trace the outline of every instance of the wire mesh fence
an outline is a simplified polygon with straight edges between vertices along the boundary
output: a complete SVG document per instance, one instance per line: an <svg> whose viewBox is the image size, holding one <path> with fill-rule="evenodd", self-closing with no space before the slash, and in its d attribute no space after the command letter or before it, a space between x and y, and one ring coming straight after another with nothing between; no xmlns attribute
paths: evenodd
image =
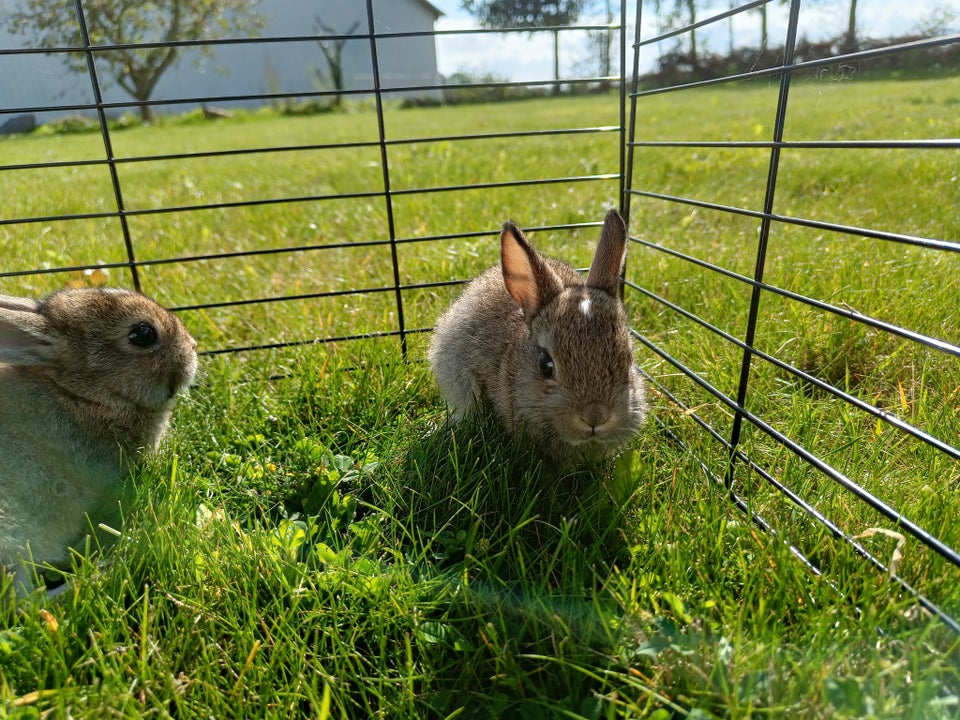
<svg viewBox="0 0 960 720"><path fill-rule="evenodd" d="M421 293L459 281L404 267L404 255L416 254L423 244L491 239L508 211L505 206L484 225L465 225L447 212L428 214L418 206L438 206L434 198L456 196L454 207L490 206L485 196L508 192L512 214L546 199L558 204L571 187L602 184L609 204L615 204L622 175L619 161L622 103L606 102L596 124L541 127L509 120L479 132L470 127L431 126L427 131L393 111L400 104L429 104L441 90L456 103L458 94L481 91L544 93L554 81L462 83L454 87L393 71L388 84L383 69L421 41L456 40L463 32L399 29L381 18L397 10L388 3L355 3L359 20L352 34L263 35L220 39L166 39L136 44L93 44L84 22L80 22L81 45L43 48L28 45L0 50L9 67L25 58L84 59L83 100L3 107L0 112L11 118L42 114L52 127L92 117L100 138L83 147L81 157L4 162L1 169L12 185L72 183L65 175L82 176L85 188L68 199L37 197L9 206L1 222L15 243L40 233L46 238L20 268L5 267L0 278L15 291L56 288L64 275L115 273L110 280L143 289L184 315L191 326L252 327L257 332L221 331L200 340L209 355L301 344L395 337L405 352L409 335L423 332L432 321L432 312L410 312ZM273 49L279 57L308 45L319 59L321 43L341 43L365 50L353 88L319 88L303 77L268 92L252 92L244 84L232 95L204 85L204 94L182 95L174 82L162 93L141 101L122 96L109 77L109 54L174 47L184 51L229 51L231 60ZM227 112L254 104L267 104L289 116L325 110L345 98L356 98L357 113L345 113L332 127L305 128L292 143L257 135L184 139L205 145L180 149L170 130L149 149L128 142L121 131L125 116L152 112ZM576 151L578 144L596 135L608 135L611 161L584 170L571 162L570 172L545 176L528 149L544 143ZM459 182L446 168L484 153L515 156L511 172ZM271 329L271 304L312 303L314 323ZM382 305L382 322L358 329L342 311L351 302ZM185 279L209 274L239 277L212 290ZM566 88L612 83L615 77L563 78ZM257 174L310 177L313 183L260 182ZM541 228L561 231L585 224L562 219L541 223ZM329 168L350 167L333 182L323 175ZM210 187L221 173L234 173L226 187ZM260 238L244 238L250 227L260 228ZM77 2L74 17L84 20L84 4ZM77 238L96 238L82 250ZM223 287L233 285L234 293L224 298ZM50 259L50 245L58 247L58 257ZM563 29L583 33L589 25ZM310 26L309 12L299 25Z"/></svg>
<svg viewBox="0 0 960 720"><path fill-rule="evenodd" d="M956 495L958 478L957 367L958 318L949 297L957 268L957 124L948 118L956 93L955 78L917 76L916 68L956 67L956 33L878 41L811 44L808 40L816 8L791 2L781 44L740 57L691 59L697 48L691 36L766 6L752 2L684 27L660 32L638 14L634 64L667 41L678 42L673 63L632 86L626 197L637 242L626 284L640 308L637 340L673 370L650 377L675 410L659 417L671 433L699 452L706 472L758 526L779 536L810 568L856 598L838 571L837 557L853 553L890 576L923 607L957 631L957 530L942 519L942 497ZM644 218L665 215L675 230L657 238L645 233ZM696 113L701 126L656 120L670 111ZM913 79L891 87L889 67Z"/></svg>
<svg viewBox="0 0 960 720"><path fill-rule="evenodd" d="M81 65L68 93L3 94L0 124L35 115L49 129L40 144L5 140L0 176L4 197L0 243L12 249L0 269L0 293L34 295L69 284L106 282L139 288L180 313L208 355L236 356L308 344L383 341L414 358L438 311L465 279L495 260L498 225L509 216L537 234L538 246L574 262L585 263L605 208L618 205L630 221L632 245L624 286L644 370L658 397L657 423L699 457L704 470L757 525L790 545L802 563L856 601L855 585L843 569L872 564L866 583L891 573L900 589L959 632L960 542L950 508L960 482L958 259L960 128L951 109L960 97L956 79L958 36L943 29L892 40L814 42L824 15L813 5L748 2L712 17L663 24L644 7L622 1L612 20L553 29L437 30L384 21L394 4L373 0L358 3L357 21L317 27L311 13L292 23L304 31L218 38L162 38L144 44L92 40L82 0L72 6L81 42L46 48L26 39L0 49L0 75L40 89L66 57ZM508 49L555 30L566 38L616 37L613 68L515 81L478 72L455 85L398 71L404 55L468 38L504 38ZM310 49L319 64L332 48L363 67L350 87L273 79L269 62L259 83L231 83L213 72L190 93L172 82L146 100L126 98L109 76L110 55L173 47L199 60L212 51L227 64ZM737 50L733 32L770 13L769 36L750 50ZM146 107L179 118L129 133L125 129ZM450 120L433 106L494 99ZM534 113L517 98L554 95L548 113ZM230 131L195 131L228 121ZM728 52L717 49L729 32Z"/></svg>

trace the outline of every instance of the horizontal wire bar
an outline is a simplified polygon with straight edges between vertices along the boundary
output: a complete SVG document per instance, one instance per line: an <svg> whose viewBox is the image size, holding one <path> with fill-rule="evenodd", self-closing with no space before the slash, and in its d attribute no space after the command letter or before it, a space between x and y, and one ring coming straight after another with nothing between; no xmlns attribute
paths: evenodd
<svg viewBox="0 0 960 720"><path fill-rule="evenodd" d="M499 132L492 133L418 137L394 139L362 141L260 147L133 156L117 156L111 159L92 159L69 161L46 161L42 162L0 165L0 172L8 170L26 170L91 166L99 165L140 163L201 158L211 158L291 152L375 148L385 145L389 147L406 145L485 140L543 137L619 132L619 126L597 126L584 128L561 128L544 130Z"/></svg>
<svg viewBox="0 0 960 720"><path fill-rule="evenodd" d="M816 308L869 326L955 356L960 356L960 346L935 338L865 315L763 282L758 283L754 279L737 273L670 248L631 236L630 241L656 251L664 253L750 286L756 286L761 289Z"/></svg>
<svg viewBox="0 0 960 720"><path fill-rule="evenodd" d="M77 45L60 45L48 47L38 47L0 48L0 57L5 56L44 54L48 55L93 53L97 55L120 51L173 48L186 49L246 45L295 44L336 41L359 41L368 42L372 39L382 40L470 35L511 34L534 34L559 32L617 30L621 28L620 23L602 23L598 24L572 24L544 27L469 28L422 31L392 31L371 33L331 34L324 33L291 35L257 36L222 38L170 39L132 43L96 43L89 46Z"/></svg>
<svg viewBox="0 0 960 720"><path fill-rule="evenodd" d="M713 78L699 80L656 88L647 88L631 93L631 97L636 98L722 84L766 78L807 69L811 69L835 64L839 62L855 62L897 53L948 45L960 42L960 34L897 44L883 48L866 50L843 55L833 56L783 65Z"/></svg>
<svg viewBox="0 0 960 720"><path fill-rule="evenodd" d="M648 147L653 148L671 147L680 148L707 148L808 149L907 149L933 150L960 149L960 138L943 139L918 139L906 140L888 139L866 140L832 140L766 141L635 141L627 145L631 147L640 148Z"/></svg>
<svg viewBox="0 0 960 720"><path fill-rule="evenodd" d="M247 258L268 255L288 254L327 250L361 248L365 247L388 246L389 240L375 240L373 241L357 241L308 245L288 246L277 248L266 248L237 251L223 251L215 253L138 260L133 264L139 268L172 264L187 264L228 259ZM89 270L127 268L132 264L128 262L115 262L14 271L0 272L0 278L84 271Z"/></svg>
<svg viewBox="0 0 960 720"><path fill-rule="evenodd" d="M617 75L602 75L598 76L559 79L506 81L467 83L410 85L399 87L386 87L382 89L384 93L392 94L399 93L417 93L440 90L445 91L463 89L529 88L550 88L558 84L573 86L586 85L602 83L619 83L621 78Z"/></svg>
<svg viewBox="0 0 960 720"><path fill-rule="evenodd" d="M254 257L267 255L294 254L307 252L368 247L389 247L390 240L378 240L356 241L289 246L236 251L224 251L213 253L137 260L133 265L141 268L171 264L185 264ZM37 268L26 270L0 271L0 278L18 277L80 272L98 269L105 270L127 268L132 264L128 262L111 262L55 267ZM437 242L460 239L472 239L499 235L500 228L488 230L415 237L398 237L395 241L398 245L428 242ZM531 233L581 229L602 227L602 221L532 226L524 227L525 232ZM458 283L466 280L452 281Z"/></svg>
<svg viewBox="0 0 960 720"><path fill-rule="evenodd" d="M453 191L478 190L484 190L502 188L589 182L615 180L619 180L619 173L599 173L594 175L572 176L564 177L492 182L404 189L391 189L391 195L398 196L439 193Z"/></svg>
<svg viewBox="0 0 960 720"><path fill-rule="evenodd" d="M267 206L280 204L351 199L364 199L382 197L386 194L382 191L365 191L367 192L344 193L333 195L319 195L289 196L262 199L175 206L163 206L155 208L127 208L123 212L113 211L41 216L7 219L0 219L0 226L14 224L22 224L71 220L82 220L116 218L121 216L134 217L197 211Z"/></svg>
<svg viewBox="0 0 960 720"><path fill-rule="evenodd" d="M478 140L515 138L546 137L562 135L595 134L618 132L622 129L618 125L606 125L589 127L545 129L518 131L491 132L453 135L416 137L393 139L386 139L385 143L389 146L428 143L454 142Z"/></svg>
<svg viewBox="0 0 960 720"><path fill-rule="evenodd" d="M119 156L113 160L99 159L94 160L50 161L9 165L0 165L0 171L15 171L100 166L182 160L307 151L338 149L378 148L382 143L373 141L333 144L316 144L297 146L281 146L166 154L150 156ZM435 142L500 139L509 138L559 136L615 131L620 128L603 128L571 129L460 136L453 138L414 138L384 141L387 146L398 146L412 144L426 144Z"/></svg>
<svg viewBox="0 0 960 720"><path fill-rule="evenodd" d="M376 295L395 292L399 290L403 292L461 285L467 282L462 280L447 280L418 283L382 286L366 288L356 288L289 295L253 298L179 306L167 308L172 312L182 312L239 307L254 305L266 305L275 303L356 296Z"/></svg>
<svg viewBox="0 0 960 720"><path fill-rule="evenodd" d="M75 220L101 219L121 216L134 217L206 210L228 209L265 206L281 204L352 199L365 199L386 196L384 191L369 191L330 195L287 196L276 198L208 203L150 208L127 208L121 213L117 211L24 217L0 219L0 226L8 225ZM392 189L389 194L393 196L417 195L456 191L485 190L501 188L539 186L613 180L619 180L619 173L589 175L482 183L403 189Z"/></svg>
<svg viewBox="0 0 960 720"><path fill-rule="evenodd" d="M954 458L960 460L960 448L955 447L894 415L838 388L772 355L744 342L682 307L651 291L625 280L625 285L701 326L730 343L805 381L810 383L839 399L855 407Z"/></svg>
<svg viewBox="0 0 960 720"><path fill-rule="evenodd" d="M22 113L99 111L128 110L139 109L145 106L157 106L192 105L214 103L249 102L258 101L263 102L309 98L319 98L339 96L353 96L370 95L376 93L373 88L355 89L277 92L273 93L251 93L228 95L209 95L180 98L152 98L148 100L134 100L97 103L93 101L84 103L56 104L0 109L0 114Z"/></svg>
<svg viewBox="0 0 960 720"><path fill-rule="evenodd" d="M460 90L508 88L547 88L557 85L557 79L548 80L506 81L474 83L409 85L379 88L369 87L338 90L299 91L266 93L249 93L226 95L211 95L171 98L152 98L148 100L132 100L96 103L76 103L0 109L0 114L53 112L108 111L135 110L146 106L155 107L166 107L178 105L192 105L213 103L266 102L306 98L319 98L341 96L368 96L378 94L397 94ZM563 85L578 85L620 82L619 76L594 76L581 78L570 78L559 81Z"/></svg>
<svg viewBox="0 0 960 720"><path fill-rule="evenodd" d="M430 329L418 328L404 328L404 330L377 331L332 337L318 338L310 340L304 340L231 347L197 352L198 356L204 357L258 351L296 348L336 343L387 338L399 338L403 335L427 333Z"/></svg>
<svg viewBox="0 0 960 720"><path fill-rule="evenodd" d="M768 219L774 222L808 227L920 247L953 252L960 252L960 242L956 242L877 230L822 221L801 217L771 213L690 198L649 191L630 189L631 195L685 205L758 219Z"/></svg>
<svg viewBox="0 0 960 720"><path fill-rule="evenodd" d="M453 239L463 239L495 236L499 236L500 228L491 230L466 232L405 238L397 238L397 244L445 241ZM555 224L549 225L527 226L522 227L525 233L548 232L562 230L569 230L595 228L599 228L603 225L602 221L592 222Z"/></svg>
<svg viewBox="0 0 960 720"><path fill-rule="evenodd" d="M777 142L767 141L637 141L627 144L637 148L660 148L664 147L683 148L814 149L904 149L931 150L960 149L960 139L917 139L911 140L788 141ZM134 156L117 156L109 161L105 159L85 159L0 165L0 171L77 167L104 165L111 163L122 164L202 158L226 157L253 154L265 154L306 151L376 148L382 145L378 140L326 143L279 146L272 146ZM619 132L619 126L596 126L583 128L559 128L553 129L385 139L383 143L389 147L407 145L484 140L529 138Z"/></svg>
<svg viewBox="0 0 960 720"><path fill-rule="evenodd" d="M291 152L374 148L380 147L380 143L376 141L356 141L347 143L329 143L283 146L268 146L262 147L160 154L159 155L117 156L110 159L67 161L50 161L5 165L0 165L0 172L8 170L28 170L98 165L103 166L114 164L118 165L193 159L204 159L250 155L271 154Z"/></svg>
<svg viewBox="0 0 960 720"><path fill-rule="evenodd" d="M599 24L573 24L544 27L522 27L488 28L479 27L473 28L455 28L440 30L375 33L376 39L394 39L416 37L441 37L469 35L524 34L535 34L559 32L584 31L615 31L621 29L621 25L617 23L601 23Z"/></svg>

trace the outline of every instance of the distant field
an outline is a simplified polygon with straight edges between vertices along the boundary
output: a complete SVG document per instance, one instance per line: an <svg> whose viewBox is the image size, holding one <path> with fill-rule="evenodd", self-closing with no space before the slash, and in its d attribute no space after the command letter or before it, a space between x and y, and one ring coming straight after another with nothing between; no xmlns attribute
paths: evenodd
<svg viewBox="0 0 960 720"><path fill-rule="evenodd" d="M422 360L425 335L415 333L405 363L394 339L206 357L200 382L178 408L173 432L156 461L139 474L123 537L106 568L82 562L77 584L52 611L58 630L38 608L0 608L0 717L316 717L817 718L951 718L960 706L959 640L752 474L738 473L735 488L788 542L760 533L703 473L700 460L721 471L726 453L664 396L653 394L655 416L689 445L685 451L652 423L616 465L556 478L481 421L451 435L440 430L445 411ZM168 306L225 305L182 313L202 351L395 330L398 310L393 292L283 300L288 295L392 287L394 279L384 198L379 147L268 152L188 159L140 160L169 154L377 141L376 114L358 107L350 113L291 118L264 111L213 123L185 117L112 135L134 248L141 270L144 290ZM399 143L388 148L399 275L403 286L466 279L497 260L496 231L506 217L526 226L595 223L619 200L616 178L507 188L447 189L485 183L619 173L619 132ZM960 546L958 464L763 361L755 360L747 408L952 545ZM765 282L955 344L960 336L960 255L774 222ZM955 445L960 441L960 366L952 357L769 293L761 304L756 346ZM958 243L960 236L960 149L784 149L774 213ZM777 86L767 82L651 96L637 104L636 140L743 141L743 147L639 147L633 157L635 188L760 210L771 151L751 144L770 139ZM101 165L1 170L2 219L41 218L0 226L3 273L125 261L117 218L57 219L116 210L109 172ZM960 79L858 82L796 79L785 132L789 141L960 138ZM610 96L387 111L388 141L618 124L618 99ZM755 269L757 219L635 197L631 204L631 234L749 277ZM750 287L636 243L629 253L627 279L742 339ZM736 394L742 350L644 296L628 289L627 304L636 330L728 394ZM885 523L780 446L748 427L743 449L851 535ZM0 138L0 165L96 160L104 154L98 133ZM897 571L956 616L960 613L958 571L912 542ZM645 347L639 349L639 365L722 433L729 433L730 411ZM597 228L534 232L534 243L581 266L589 262ZM406 327L428 329L456 287L404 290ZM37 295L89 276L54 272L0 277L0 293ZM792 543L826 571L823 579L812 578L787 545ZM893 541L877 536L862 542L886 562ZM266 200L283 202L207 209L192 206ZM111 268L108 283L130 286L125 269Z"/></svg>

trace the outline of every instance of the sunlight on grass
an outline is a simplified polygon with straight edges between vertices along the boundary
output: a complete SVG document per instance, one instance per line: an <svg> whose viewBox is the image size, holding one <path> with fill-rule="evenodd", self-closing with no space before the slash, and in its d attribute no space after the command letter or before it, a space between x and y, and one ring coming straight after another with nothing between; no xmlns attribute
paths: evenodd
<svg viewBox="0 0 960 720"><path fill-rule="evenodd" d="M717 717L950 718L960 705L959 639L741 463L732 488L778 533L766 534L729 503L728 491L703 469L723 475L728 451L695 424L695 415L729 438L732 412L643 345L638 364L687 407L652 392L655 419L615 462L558 476L483 416L451 430L423 358L427 335L413 332L405 358L395 337L203 357L199 382L180 403L162 451L136 475L117 545L77 560L76 577L57 603L0 604L0 717L423 717L712 718ZM507 217L528 228L536 246L581 266L590 261L603 211L617 204L618 181L608 178L514 187L470 188L479 184L619 173L619 133L426 142L424 137L616 125L619 107L614 96L525 101L471 107L388 110L386 128L388 145L397 265L394 269L379 147L250 153L184 161L147 158L174 153L378 141L375 115L366 112L288 118L262 111L214 125L192 119L117 131L114 137L134 251L144 290L179 311L203 350L310 342L399 329L396 270L407 330L428 329L465 280L498 260L498 228ZM754 357L747 408L954 547L960 542L957 463L784 369ZM954 358L767 291L759 307L757 349L955 445L960 429L956 406L960 379ZM960 337L957 255L774 222L764 280L772 285L947 341ZM775 212L950 241L960 236L955 150L785 150ZM35 295L92 278L76 268L107 264L110 285L132 285L118 218L53 219L54 215L114 213L117 205L106 166L0 172L6 218L33 221L0 225L1 293ZM956 114L943 111L960 84L947 80L847 83L798 79L786 134L791 140L957 137ZM762 82L646 98L638 107L637 140L763 140L769 138L776 85ZM755 210L763 203L768 148L636 148L635 186ZM633 197L631 235L749 278L755 269L757 219ZM635 241L629 251L626 279L742 340L752 287ZM636 331L731 397L738 389L742 349L630 288L625 300ZM891 524L761 432L747 425L740 449L851 535ZM97 133L2 138L5 164L102 158ZM897 572L956 616L960 601L955 567L911 541ZM885 563L892 557L892 539L879 533L859 541ZM797 549L824 571L818 578L796 559Z"/></svg>

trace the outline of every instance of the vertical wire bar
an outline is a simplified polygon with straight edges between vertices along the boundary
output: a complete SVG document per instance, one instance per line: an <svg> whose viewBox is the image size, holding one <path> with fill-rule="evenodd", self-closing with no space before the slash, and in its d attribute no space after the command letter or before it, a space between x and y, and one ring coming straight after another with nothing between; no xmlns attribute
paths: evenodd
<svg viewBox="0 0 960 720"><path fill-rule="evenodd" d="M789 68L793 64L799 21L800 0L792 0L790 10L777 105L763 209L759 232L753 288L751 294L744 349L737 395L737 408L745 408L749 385L753 346L757 327L763 277L771 223L770 217L773 211L780 156L780 144L783 139L792 72ZM741 437L744 414L738 409L734 415L731 433L729 461L725 478L726 487L732 492L737 455L736 451Z"/></svg>
<svg viewBox="0 0 960 720"><path fill-rule="evenodd" d="M621 0L620 13L619 54L619 123L620 127L619 136L620 147L619 151L619 164L618 208L622 217L625 194L626 140L626 84L627 80L626 69L626 32L627 0ZM610 44L608 40L608 54ZM611 20L608 13L608 22Z"/></svg>
<svg viewBox="0 0 960 720"><path fill-rule="evenodd" d="M631 198L637 117L637 94L639 83L639 63L641 32L642 2L637 2L636 8L632 74L630 96L631 101L629 125L627 132L626 154L625 159L623 193L621 199L621 214L628 228L630 227ZM623 27L621 34L622 38L621 51L625 58L626 50L626 0L622 2ZM622 82L625 88L626 82L625 76ZM622 59L622 65L625 65L625 59Z"/></svg>
<svg viewBox="0 0 960 720"><path fill-rule="evenodd" d="M620 8L619 59L619 131L618 135L619 143L619 177L617 206L622 218L627 222L624 213L624 208L626 193L626 156L627 152L626 101L627 94L626 87L627 78L626 71L626 32L627 0L621 0ZM625 259L623 267L621 271L618 295L622 303L625 298L626 285L627 259ZM608 11L607 23L612 19ZM610 44L608 40L608 52Z"/></svg>
<svg viewBox="0 0 960 720"><path fill-rule="evenodd" d="M130 271L134 287L137 292L142 292L141 284L120 183L118 170L107 121L97 68L83 8L83 0L75 0L75 7L89 76L91 81L105 152L107 165L109 170L127 255L127 266Z"/></svg>
<svg viewBox="0 0 960 720"><path fill-rule="evenodd" d="M367 0L366 4L367 8L368 26L377 117L385 204L388 227L388 237L390 245L398 325L402 357L406 361L408 351L399 265L391 189L382 92L379 68L379 62L373 6L373 0Z"/></svg>

